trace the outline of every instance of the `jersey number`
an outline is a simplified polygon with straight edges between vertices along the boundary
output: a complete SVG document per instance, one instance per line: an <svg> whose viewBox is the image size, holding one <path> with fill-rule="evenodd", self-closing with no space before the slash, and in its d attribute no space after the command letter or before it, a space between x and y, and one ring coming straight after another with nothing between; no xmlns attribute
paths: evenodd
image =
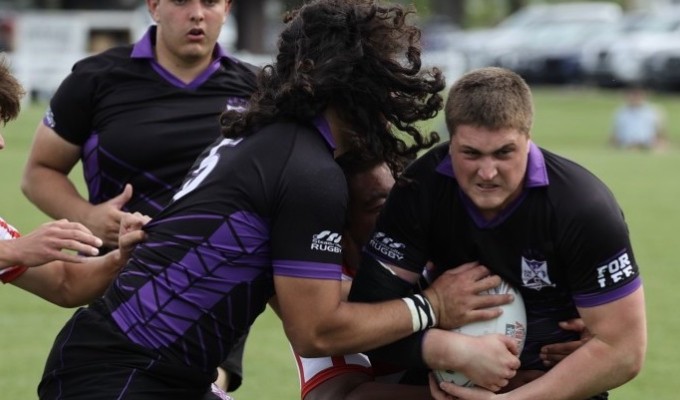
<svg viewBox="0 0 680 400"><path fill-rule="evenodd" d="M203 159L198 167L192 172L190 177L186 180L180 190L173 196L173 200L176 201L192 191L208 176L218 163L220 156L220 154L216 152L223 146L233 147L243 140L242 138L236 139L225 138L218 144L211 149L208 156Z"/></svg>

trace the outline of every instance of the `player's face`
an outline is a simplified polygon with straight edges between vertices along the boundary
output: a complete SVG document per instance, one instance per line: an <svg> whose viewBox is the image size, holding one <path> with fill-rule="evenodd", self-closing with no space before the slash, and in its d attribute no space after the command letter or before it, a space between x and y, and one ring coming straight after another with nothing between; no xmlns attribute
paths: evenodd
<svg viewBox="0 0 680 400"><path fill-rule="evenodd" d="M349 192L348 213L348 231L355 242L360 246L362 246L367 243L373 230L378 216L395 181L387 164L380 164L380 165L368 171L356 175L349 180L348 185Z"/></svg>
<svg viewBox="0 0 680 400"><path fill-rule="evenodd" d="M347 224L343 234L343 259L346 266L354 269L358 268L361 256L361 249L368 241L376 223L377 218L395 181L387 164L382 164L370 170L356 175L348 180L349 199L348 204Z"/></svg>
<svg viewBox="0 0 680 400"><path fill-rule="evenodd" d="M487 220L492 219L521 194L525 174L527 166L530 136L515 129L508 129L490 130L486 128L467 125L460 125L452 136L449 151L452 161L454 175L460 187Z"/></svg>
<svg viewBox="0 0 680 400"><path fill-rule="evenodd" d="M160 59L163 55L179 65L190 65L210 60L214 47L232 3L224 0L146 0L151 14L158 27L157 31L156 48Z"/></svg>

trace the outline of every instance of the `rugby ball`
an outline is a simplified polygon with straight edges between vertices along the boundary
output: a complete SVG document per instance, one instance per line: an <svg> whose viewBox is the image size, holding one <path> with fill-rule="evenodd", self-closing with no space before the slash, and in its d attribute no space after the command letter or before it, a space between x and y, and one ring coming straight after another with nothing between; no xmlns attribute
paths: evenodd
<svg viewBox="0 0 680 400"><path fill-rule="evenodd" d="M526 328L527 324L525 306L521 294L516 289L503 280L500 285L483 293L488 294L501 294L510 293L514 295L514 300L510 303L500 307L503 311L499 317L489 320L476 322L465 325L451 331L473 336L477 336L500 333L513 338L517 341L520 353L523 348L526 337ZM434 374L438 382L446 381L454 383L461 386L470 387L474 385L463 373L450 370L435 370Z"/></svg>

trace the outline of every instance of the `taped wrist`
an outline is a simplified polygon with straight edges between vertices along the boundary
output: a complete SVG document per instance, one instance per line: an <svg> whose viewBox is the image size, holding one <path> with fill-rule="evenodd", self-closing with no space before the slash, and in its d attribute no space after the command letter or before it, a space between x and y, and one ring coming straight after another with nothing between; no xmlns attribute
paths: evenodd
<svg viewBox="0 0 680 400"><path fill-rule="evenodd" d="M417 332L436 326L436 317L432 306L425 296L419 294L413 294L402 299L406 304L411 314L413 328L413 332Z"/></svg>

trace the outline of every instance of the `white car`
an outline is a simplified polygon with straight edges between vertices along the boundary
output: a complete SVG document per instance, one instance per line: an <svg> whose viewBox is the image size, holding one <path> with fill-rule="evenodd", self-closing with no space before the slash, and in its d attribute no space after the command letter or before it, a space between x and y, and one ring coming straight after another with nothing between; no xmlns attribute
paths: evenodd
<svg viewBox="0 0 680 400"><path fill-rule="evenodd" d="M644 64L648 58L654 54L677 47L677 43L680 39L680 7L671 7L649 13L635 23L632 28L621 32L615 39L604 40L597 44L590 46L589 50L592 64L591 77L599 86L623 86L640 84L646 80Z"/></svg>
<svg viewBox="0 0 680 400"><path fill-rule="evenodd" d="M468 69L491 65L502 65L506 61L510 63L524 63L525 49L538 41L537 32L542 31L546 32L552 27L557 25L586 24L613 24L621 18L623 14L621 7L616 3L600 1L592 2L574 2L550 4L532 4L521 9L504 20L496 27L491 29L471 30L460 36L456 49L462 52L467 59Z"/></svg>

